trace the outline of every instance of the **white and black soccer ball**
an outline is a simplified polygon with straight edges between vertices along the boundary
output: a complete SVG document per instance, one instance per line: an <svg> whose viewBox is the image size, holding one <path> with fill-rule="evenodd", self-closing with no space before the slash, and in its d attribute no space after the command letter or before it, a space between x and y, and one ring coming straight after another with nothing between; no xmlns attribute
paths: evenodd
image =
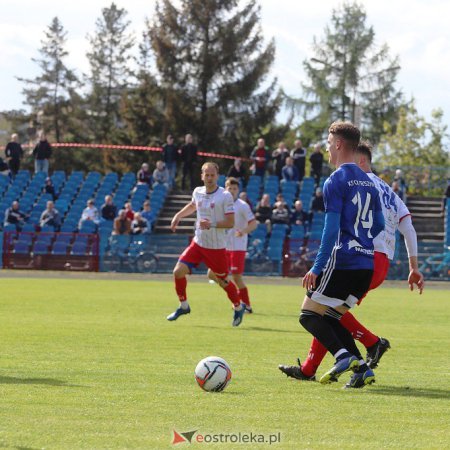
<svg viewBox="0 0 450 450"><path fill-rule="evenodd" d="M211 356L201 360L197 365L195 369L195 378L199 386L204 390L210 392L219 392L223 391L230 381L232 376L231 370L227 362L222 358L215 356Z"/></svg>

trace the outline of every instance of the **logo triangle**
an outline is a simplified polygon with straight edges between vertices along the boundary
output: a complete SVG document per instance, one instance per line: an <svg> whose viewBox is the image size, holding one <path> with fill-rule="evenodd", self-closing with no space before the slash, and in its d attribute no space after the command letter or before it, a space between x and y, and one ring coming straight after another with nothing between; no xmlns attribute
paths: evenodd
<svg viewBox="0 0 450 450"><path fill-rule="evenodd" d="M190 444L194 435L197 431L198 430L195 430L193 431L181 433L182 436L186 438L189 442Z"/></svg>
<svg viewBox="0 0 450 450"><path fill-rule="evenodd" d="M175 445L184 442L186 442L186 438L181 434L177 433L176 430L173 430L173 438L172 445Z"/></svg>

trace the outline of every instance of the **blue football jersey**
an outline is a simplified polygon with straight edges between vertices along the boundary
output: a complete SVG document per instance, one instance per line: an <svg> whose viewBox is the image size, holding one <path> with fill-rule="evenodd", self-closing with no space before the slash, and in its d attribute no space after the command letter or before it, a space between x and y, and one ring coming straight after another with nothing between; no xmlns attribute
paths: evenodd
<svg viewBox="0 0 450 450"><path fill-rule="evenodd" d="M350 270L363 269L373 269L373 258L374 250L373 241L374 237L371 232L375 214L382 210L378 192L373 181L355 163L347 163L340 166L326 181L324 185L324 196L325 212L340 213L340 228L339 235L327 264L327 266L332 265L336 269Z"/></svg>

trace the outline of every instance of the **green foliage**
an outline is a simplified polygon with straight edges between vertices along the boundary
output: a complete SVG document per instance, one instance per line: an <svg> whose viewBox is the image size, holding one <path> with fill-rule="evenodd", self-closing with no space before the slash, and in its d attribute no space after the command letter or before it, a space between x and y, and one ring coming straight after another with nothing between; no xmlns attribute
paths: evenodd
<svg viewBox="0 0 450 450"><path fill-rule="evenodd" d="M67 68L64 61L68 54L64 47L67 35L59 19L55 17L45 33L45 39L41 41L42 47L38 50L41 55L41 59L33 59L41 69L41 73L34 79L17 78L27 86L23 90L25 102L38 117L40 121L38 125L58 141L64 139L69 132L72 124L73 102L77 96L76 89L79 85L78 80L73 71Z"/></svg>
<svg viewBox="0 0 450 450"><path fill-rule="evenodd" d="M410 103L399 109L399 119L396 127L394 129L389 123L385 123L385 134L382 138L377 151L375 160L382 166L426 166L424 165L450 167L449 152L449 136L447 132L447 126L442 123L443 115L442 110L436 110L432 112L432 120L429 122L423 117L419 115L416 108L414 98Z"/></svg>
<svg viewBox="0 0 450 450"><path fill-rule="evenodd" d="M97 19L95 35L87 36L92 49L87 53L90 66L90 73L86 78L90 90L87 100L90 127L92 140L106 142L115 142L116 130L120 119L119 110L121 97L125 89L130 72L129 65L131 58L130 51L134 43L134 39L130 34L128 30L130 23L126 18L127 14L126 10L117 7L113 2L109 7L103 8L101 17Z"/></svg>
<svg viewBox="0 0 450 450"><path fill-rule="evenodd" d="M297 356L305 357L311 338L298 324L299 300L304 291L291 281L261 284L262 279L250 282L249 289L256 313L246 317L239 328L231 328L232 310L224 292L204 279L188 283L192 314L169 324L165 318L177 304L172 282L104 279L59 279L2 278L0 339L2 343L0 387L2 401L0 446L6 448L96 449L136 448L145 449L169 448L175 428L179 433L197 429L199 433L251 432L267 434L281 432L282 442L276 448L366 448L444 448L448 447L449 397L448 360L444 347L448 334L448 292L443 289L426 291L422 297L404 287L397 289L382 288L370 294L356 312L359 318L383 336L389 337L392 348L383 358L376 372L377 383L361 390L347 391L340 389L350 376L343 375L340 382L328 386L288 379L278 371L277 364L294 364ZM223 393L209 394L201 390L194 381L193 372L198 360L210 355L220 355L230 363L233 374L231 383ZM328 355L320 369L320 375L330 367L332 360ZM248 444L241 448L269 448L263 445ZM237 448L228 444L222 448Z"/></svg>
<svg viewBox="0 0 450 450"><path fill-rule="evenodd" d="M275 49L273 41L264 46L260 25L260 9L254 0L248 2L240 9L237 0L226 0L219 2L212 0L182 0L180 8L176 8L170 0L164 0L157 3L155 18L148 30L155 56L159 82L163 101L164 123L164 135L170 132L180 137L187 132L197 136L200 147L226 153L235 152L254 145L255 136L259 137L268 126L273 123L282 101L282 94L277 89L275 80L265 88L267 75L273 62Z"/></svg>
<svg viewBox="0 0 450 450"><path fill-rule="evenodd" d="M377 48L373 27L366 24L366 14L363 6L357 3L345 3L333 11L331 22L325 29L323 38L319 39L314 36L312 48L314 56L304 62L307 79L302 85L306 97L296 103L304 113L306 133L317 141L332 121L339 120L349 120L361 126L366 136L377 143L383 131L384 121L395 126L397 109L401 101L401 93L395 89L396 78L400 69L398 59L390 57L387 44Z"/></svg>

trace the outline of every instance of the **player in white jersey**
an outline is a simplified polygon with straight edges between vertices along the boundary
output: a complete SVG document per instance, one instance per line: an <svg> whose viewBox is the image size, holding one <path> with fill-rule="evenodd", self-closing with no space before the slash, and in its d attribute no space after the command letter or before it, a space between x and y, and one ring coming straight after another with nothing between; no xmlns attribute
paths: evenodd
<svg viewBox="0 0 450 450"><path fill-rule="evenodd" d="M217 184L219 173L218 165L209 161L202 166L201 178L205 186L196 188L193 193L192 200L173 217L170 228L175 232L179 221L197 211L197 219L195 227L195 235L191 243L181 255L173 271L176 291L181 305L171 314L166 319L172 322L182 315L189 314L191 310L187 300L186 290L187 284L186 276L191 272L192 268L203 262L216 276L219 284L226 292L234 308L233 326L238 326L242 321L245 310L245 305L241 304L239 295L236 286L228 280L228 270L226 254L226 231L234 227L234 206L233 197Z"/></svg>
<svg viewBox="0 0 450 450"><path fill-rule="evenodd" d="M245 266L245 259L248 241L248 234L256 229L257 223L253 213L247 203L239 199L239 183L237 179L231 177L226 180L225 187L228 192L233 196L234 203L235 221L234 228L228 231L227 236L227 251L228 269L239 291L240 300L245 306L246 312L251 313L253 312L250 301L247 287L243 280L243 274ZM218 282L217 278L211 270L208 270L208 277L214 281Z"/></svg>
<svg viewBox="0 0 450 450"><path fill-rule="evenodd" d="M374 240L374 273L369 290L375 289L382 284L387 275L389 267L389 260L393 260L395 248L395 236L397 229L403 234L408 254L410 272L408 278L408 282L411 292L416 284L421 295L424 287L424 281L423 276L418 269L417 248L417 238L415 230L412 224L410 212L404 203L385 182L371 172L371 146L365 142L361 142L357 149L357 162L360 168L371 178L379 192L385 223L385 229ZM353 337L361 342L367 348L367 356L366 361L370 368L376 368L381 357L390 347L389 341L376 335L363 326L351 313L347 312L340 320L341 324L351 332ZM315 374L326 353L325 347L318 341L314 339L308 354L308 358L300 366L280 366L280 370L292 377L304 380L315 380ZM363 385L349 386L347 387L362 387Z"/></svg>

